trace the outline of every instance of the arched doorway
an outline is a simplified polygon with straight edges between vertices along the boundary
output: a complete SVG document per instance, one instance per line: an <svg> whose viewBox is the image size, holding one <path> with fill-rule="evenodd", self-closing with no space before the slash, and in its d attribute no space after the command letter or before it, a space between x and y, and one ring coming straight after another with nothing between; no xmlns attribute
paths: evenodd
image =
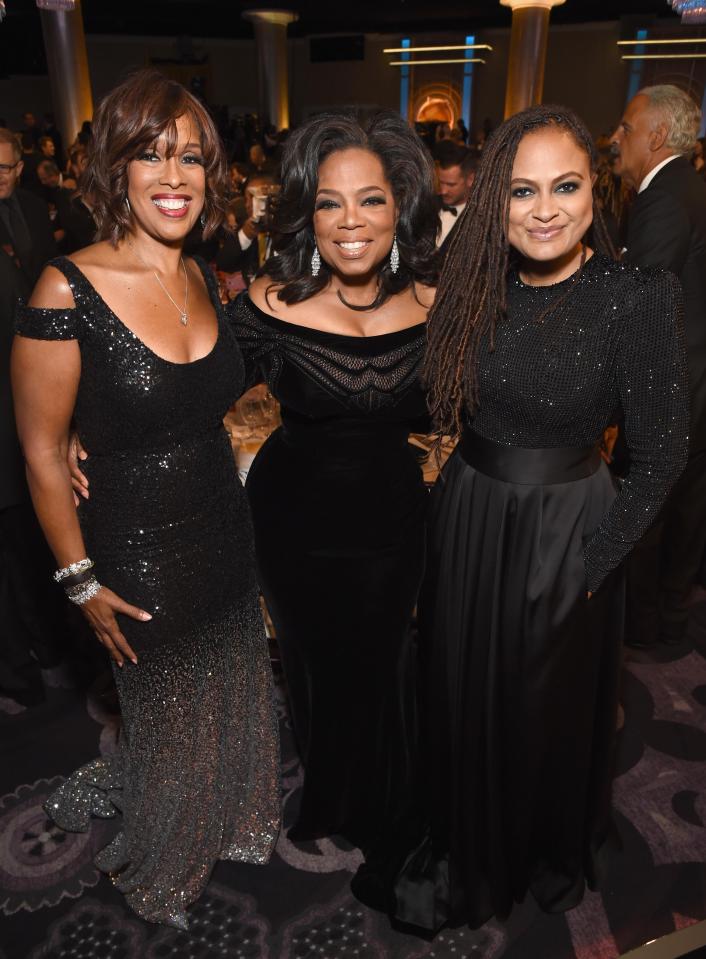
<svg viewBox="0 0 706 959"><path fill-rule="evenodd" d="M435 83L427 85L415 91L413 111L414 120L418 123L431 124L444 123L453 127L461 112L461 92L450 84Z"/></svg>
<svg viewBox="0 0 706 959"><path fill-rule="evenodd" d="M416 121L422 123L446 123L452 128L455 122L455 117L453 112L453 108L449 100L443 97L427 97L417 111Z"/></svg>

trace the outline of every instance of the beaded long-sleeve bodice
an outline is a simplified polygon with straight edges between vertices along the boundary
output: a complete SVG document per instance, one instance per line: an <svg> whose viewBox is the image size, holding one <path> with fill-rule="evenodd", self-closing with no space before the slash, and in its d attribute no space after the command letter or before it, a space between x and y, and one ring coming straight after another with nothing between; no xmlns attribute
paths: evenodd
<svg viewBox="0 0 706 959"><path fill-rule="evenodd" d="M569 290L572 279L548 287L528 286L514 273L509 281L506 319L498 324L492 351L487 340L482 344L479 362L480 380L479 406L471 422L475 432L499 443L526 448L590 446L596 442L617 411L623 410L632 466L615 502L586 546L585 555L589 588L594 589L624 557L649 526L686 461L688 441L688 392L681 318L681 292L675 276L659 270L641 270L596 254L589 260L562 305L542 319L546 308Z"/></svg>

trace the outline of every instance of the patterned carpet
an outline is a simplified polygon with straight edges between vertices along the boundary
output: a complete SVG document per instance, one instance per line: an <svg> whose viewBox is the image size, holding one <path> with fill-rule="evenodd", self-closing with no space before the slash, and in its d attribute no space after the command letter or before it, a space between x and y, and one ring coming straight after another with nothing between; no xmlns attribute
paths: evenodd
<svg viewBox="0 0 706 959"><path fill-rule="evenodd" d="M44 815L40 805L61 777L93 756L114 748L118 726L112 689L105 675L95 681L88 692L50 688L46 704L26 709L11 700L0 700L0 959L340 959L609 959L706 917L706 603L694 609L688 640L682 647L628 653L624 675L615 809L624 847L601 894L588 894L581 906L565 916L544 916L530 901L517 908L506 924L491 923L478 931L444 931L432 943L392 930L380 916L358 905L347 886L360 854L329 840L294 845L282 834L274 858L266 868L219 863L204 898L193 908L190 934L143 923L125 909L121 897L92 864L92 854L106 842L116 826L97 822L89 835L62 834ZM303 775L292 744L283 696L280 692L279 710L284 746L285 821L291 821Z"/></svg>

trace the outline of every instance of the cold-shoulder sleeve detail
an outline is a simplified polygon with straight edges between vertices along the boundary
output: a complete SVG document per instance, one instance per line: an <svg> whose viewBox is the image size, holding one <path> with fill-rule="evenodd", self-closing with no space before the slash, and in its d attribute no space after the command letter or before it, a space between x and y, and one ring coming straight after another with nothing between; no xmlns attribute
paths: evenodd
<svg viewBox="0 0 706 959"><path fill-rule="evenodd" d="M16 312L14 329L16 333L27 338L46 340L65 340L80 339L79 323L80 315L76 308L63 308L59 309L30 307L25 305L19 305Z"/></svg>
<svg viewBox="0 0 706 959"><path fill-rule="evenodd" d="M17 334L29 338L47 340L63 340L80 339L80 312L76 307L40 308L19 304L15 314L14 330ZM82 279L82 275L76 266L65 257L56 257L46 264L56 269L66 277L75 300L76 298L76 283Z"/></svg>
<svg viewBox="0 0 706 959"><path fill-rule="evenodd" d="M654 521L670 490L685 467L688 454L689 407L687 371L683 329L681 288L675 275L660 271L643 271L648 275L624 323L618 342L617 375L620 398L625 417L625 434L631 457L630 471L610 509L586 546L585 559L588 589L593 591L597 589L611 570L621 562Z"/></svg>

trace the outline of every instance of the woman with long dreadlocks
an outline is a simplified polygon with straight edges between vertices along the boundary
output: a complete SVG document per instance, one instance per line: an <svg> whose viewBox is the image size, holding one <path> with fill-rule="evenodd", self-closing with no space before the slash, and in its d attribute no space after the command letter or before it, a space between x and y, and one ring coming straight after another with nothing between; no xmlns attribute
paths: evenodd
<svg viewBox="0 0 706 959"><path fill-rule="evenodd" d="M427 579L420 605L427 689L424 697L431 832L407 857L396 879L391 909L397 919L431 930L453 921L479 926L494 915L503 918L529 891L546 912L572 909L599 876L613 841L609 815L612 747L615 731L622 618L621 562L652 521L686 461L688 410L678 283L671 274L623 265L585 245L589 226L597 249L607 248L607 235L592 196L596 160L588 130L568 108L539 106L512 117L498 129L484 150L474 189L448 257L428 323L427 385L436 429L460 440L433 493ZM598 449L602 432L618 405L624 411L633 467L618 495ZM372 862L357 876L354 891L369 902L376 877Z"/></svg>

